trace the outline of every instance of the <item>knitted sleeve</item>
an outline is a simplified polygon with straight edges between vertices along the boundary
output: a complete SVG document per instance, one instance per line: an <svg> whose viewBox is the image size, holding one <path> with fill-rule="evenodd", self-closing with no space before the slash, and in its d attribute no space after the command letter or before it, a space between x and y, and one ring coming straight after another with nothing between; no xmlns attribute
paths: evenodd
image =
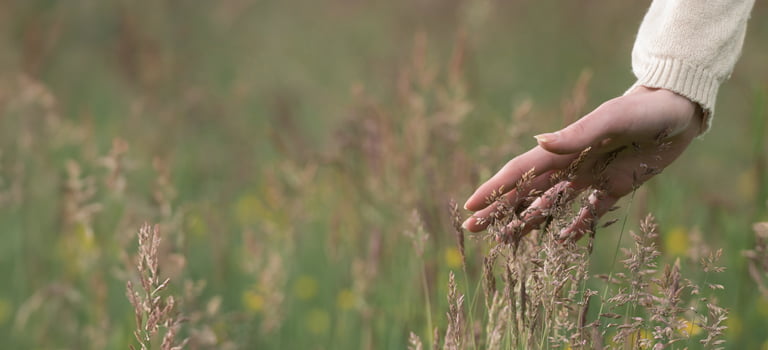
<svg viewBox="0 0 768 350"><path fill-rule="evenodd" d="M721 83L730 77L734 65L740 55L749 16L755 0L654 0L644 18L639 30L632 53L632 67L637 80L633 87L639 85L656 88L664 88L680 94L701 105L705 113L704 131L710 127L718 89Z"/></svg>

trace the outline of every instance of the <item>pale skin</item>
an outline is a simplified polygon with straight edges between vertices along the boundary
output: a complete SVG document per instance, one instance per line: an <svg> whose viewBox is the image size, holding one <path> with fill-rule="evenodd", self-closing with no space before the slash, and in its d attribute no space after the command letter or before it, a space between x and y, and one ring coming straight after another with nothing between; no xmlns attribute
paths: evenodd
<svg viewBox="0 0 768 350"><path fill-rule="evenodd" d="M587 115L559 131L535 136L538 145L527 152L512 159L492 177L480 186L467 200L464 207L474 213L462 225L471 232L483 231L488 225L488 217L494 214L497 203L486 203L491 194L500 189L504 194L503 198L514 206L532 189L544 192L524 210L519 221L514 221L507 226L511 233L514 226L526 233L538 227L547 219L545 214L553 199L566 188L572 188L576 194L590 189L589 205L581 209L571 225L560 231L560 238L576 239L593 230L598 219L612 208L620 198L629 194L638 186L671 164L702 130L702 110L697 104L682 96L668 90L639 86L626 95L609 100ZM592 147L573 178L568 181L552 184L549 176L559 170L566 169L587 147ZM521 194L516 193L515 185L530 168L536 176Z"/></svg>

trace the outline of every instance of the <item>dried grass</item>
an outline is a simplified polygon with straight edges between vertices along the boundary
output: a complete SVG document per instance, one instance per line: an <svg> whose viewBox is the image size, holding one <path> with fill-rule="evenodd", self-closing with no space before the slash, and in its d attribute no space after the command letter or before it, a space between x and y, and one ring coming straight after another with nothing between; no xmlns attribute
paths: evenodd
<svg viewBox="0 0 768 350"><path fill-rule="evenodd" d="M158 251L160 244L160 233L157 224L153 227L146 223L138 230L138 240L139 244L136 265L142 290L136 290L131 280L126 283L126 294L134 309L136 327L134 335L140 346L141 350L147 350L152 348L153 338L158 335L163 336L160 345L161 350L182 350L188 342L188 338L179 341L176 339L184 319L175 309L176 301L172 295L163 295L170 282L169 278L162 279L159 274L159 260ZM131 344L130 349L136 349Z"/></svg>
<svg viewBox="0 0 768 350"><path fill-rule="evenodd" d="M750 275L757 285L764 298L768 299L768 222L755 223L753 227L756 236L754 248L743 253L749 260L748 266Z"/></svg>
<svg viewBox="0 0 768 350"><path fill-rule="evenodd" d="M273 219L255 218L259 228L243 227L244 261L235 262L258 288L261 308L251 314L223 306L219 295L194 306L193 301L202 294L204 283L184 282L184 293L171 294L169 275L177 282L168 254L160 248L160 231L145 224L139 231L138 259L126 259L138 270L131 274L112 266L119 280L127 280L126 291L135 313L134 334L140 348L235 348L254 344L229 342L230 326L245 323L263 338L281 338L295 320L286 289L294 258L299 259L294 246L304 238L295 220L307 220L314 208L298 205L314 187L345 191L340 197L352 204L337 203L343 213L331 218L333 231L325 242L331 261L349 264L348 277L354 299L350 319L359 320L360 348L377 349L383 311L378 303L382 283L390 271L387 259L402 248L402 237L388 233L405 232L414 248L420 281L413 282L398 274L404 285L419 285L423 292L424 312L415 317L419 323L427 322L425 342L414 332L408 338L408 349L461 349L558 348L591 349L695 347L688 328L695 324L707 333L698 337L704 347L721 347L727 310L717 305L717 299L698 295L721 290L722 286L705 282L702 289L685 278L678 263L658 267L657 229L648 218L625 253L623 269L603 278L609 292L603 295L589 288L596 282L588 269L596 232L592 229L585 245L561 240L554 234L573 219L572 205L579 202L566 191L556 194L555 207L540 214L548 219L542 229L523 236L521 226L508 231L509 224L525 215L524 208L541 193L530 190L533 169L516 184L517 192L528 194L517 206L504 201L501 188L487 201L499 204L487 235L465 235L458 206L450 201L450 211L443 210L448 199L483 176L479 164L493 164L526 148L522 137L530 130L533 102L523 99L502 123L489 128L488 137L505 140L500 146L470 148L461 130L483 122L468 117L474 110L463 71L471 49L470 30L460 30L447 67L440 67L430 52L428 37L423 32L415 37L411 59L399 73L394 108L386 108L361 85L354 89L356 102L336 136L338 149L315 159L301 147L283 148L299 161L286 160L267 172L264 198ZM93 223L104 207L104 192L137 211L157 215L165 232L176 232L182 225L186 207L174 208L178 193L171 183L171 161L158 156L151 163L157 175L149 193L126 193L130 166L127 142L117 138L103 156L88 145L89 130L60 117L55 97L42 83L21 76L19 98L8 98L10 111L22 107L42 120L26 119L12 142L23 156L43 147L58 149L65 145L86 145L79 159L51 169L50 174L63 173L63 178L51 177L63 184L60 205L64 239L70 239L75 228L81 228L86 241L98 236ZM105 348L109 334L121 326L119 316L101 312L109 273L98 272L97 263L108 262L99 252L76 256L85 263L79 274L88 275L87 288L67 280L49 282L38 289L17 309L14 330L20 334L47 333L60 320L77 320L76 313L88 310L92 326L60 321L65 332L94 349ZM444 267L434 261L435 251L453 245L460 252L463 276L449 273L448 298L435 298ZM749 253L751 276L767 296L766 230L757 228L759 244ZM589 74L586 70L561 108L567 121L580 115L586 106ZM22 163L0 194L0 204L22 202L23 180L28 172ZM565 171L552 176L556 183L571 178L587 155L587 151ZM278 125L289 129L275 142L285 144L301 139L287 122ZM718 273L717 252L703 259L704 271ZM34 320L56 314L44 307L54 302L65 314L47 323ZM138 215L132 210L122 216L116 232L122 233ZM229 255L224 234L211 241L219 255ZM433 315L433 304L447 307L445 322ZM223 213L205 214L203 218L214 217L210 226L221 224ZM134 205L135 197L149 198L150 204ZM487 1L473 1L468 7L490 6ZM438 233L453 231L449 244ZM344 241L353 241L351 252L344 252ZM128 243L119 243L116 250L128 251ZM638 174L650 173L654 169L638 169ZM495 243L473 243L473 238ZM100 178L92 167L106 173ZM170 240L187 242L186 236ZM357 205L365 210L348 211ZM316 175L327 177L316 183Z"/></svg>
<svg viewBox="0 0 768 350"><path fill-rule="evenodd" d="M718 349L722 347L727 310L719 306L712 294L723 289L720 285L704 283L705 289L710 291L705 297L697 284L682 277L679 260L659 270L658 261L661 254L656 245L659 233L651 215L642 220L640 232L630 232L633 242L632 247L623 250L622 271L617 271L610 276L598 276L610 292L603 296L585 286L593 280L588 271L591 242L583 245L557 239L555 234L567 220L556 218L548 231L537 231L509 242L496 245L483 257L483 293L485 300L483 340L469 347L465 340L474 335L466 326L464 296L457 292L454 274L449 275L447 324L444 349L475 348L495 349L508 348L639 349L689 348L694 337L706 348ZM717 264L722 251L717 251L702 260L702 270L707 273L718 273L725 270ZM702 330L704 335L691 335L690 328L694 324ZM589 310L597 305L601 310L593 320ZM502 282L501 292L497 286L498 277ZM568 216L565 209L555 212Z"/></svg>

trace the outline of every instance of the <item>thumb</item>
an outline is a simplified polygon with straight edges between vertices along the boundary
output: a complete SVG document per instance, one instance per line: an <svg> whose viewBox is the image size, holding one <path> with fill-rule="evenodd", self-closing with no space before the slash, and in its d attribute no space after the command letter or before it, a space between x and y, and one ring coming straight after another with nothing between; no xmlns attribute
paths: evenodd
<svg viewBox="0 0 768 350"><path fill-rule="evenodd" d="M580 152L586 148L597 144L603 140L609 137L616 122L605 112L596 110L588 115L560 130L552 133L547 133L534 136L540 146L547 151L558 154L570 154Z"/></svg>

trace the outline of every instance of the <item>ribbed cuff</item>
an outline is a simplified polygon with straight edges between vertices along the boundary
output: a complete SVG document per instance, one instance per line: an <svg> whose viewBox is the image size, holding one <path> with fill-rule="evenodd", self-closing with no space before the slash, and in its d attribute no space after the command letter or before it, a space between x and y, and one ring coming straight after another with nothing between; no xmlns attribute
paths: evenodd
<svg viewBox="0 0 768 350"><path fill-rule="evenodd" d="M641 85L652 88L662 88L675 92L699 104L703 110L702 134L710 128L720 82L709 72L705 69L687 64L681 60L670 58L646 57L643 63L642 73L633 87Z"/></svg>

